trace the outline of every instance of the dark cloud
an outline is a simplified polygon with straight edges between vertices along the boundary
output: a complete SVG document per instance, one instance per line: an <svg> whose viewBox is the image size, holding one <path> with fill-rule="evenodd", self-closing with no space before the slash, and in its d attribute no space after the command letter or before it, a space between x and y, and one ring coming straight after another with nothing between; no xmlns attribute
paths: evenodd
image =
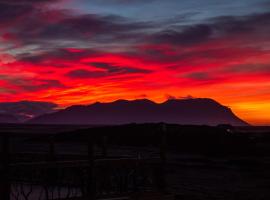
<svg viewBox="0 0 270 200"><path fill-rule="evenodd" d="M25 4L20 5L4 3L0 1L0 26L3 25L9 24L15 21L19 18L21 18L28 14L28 13L33 11L33 7L30 5L23 5Z"/></svg>
<svg viewBox="0 0 270 200"><path fill-rule="evenodd" d="M81 15L68 15L66 10L61 19L57 20L54 22L47 22L35 14L31 16L30 23L25 22L22 26L18 26L16 32L17 37L24 45L28 44L49 45L47 46L53 45L57 46L63 45L67 42L70 43L72 42L78 45L81 43L81 45L87 43L91 44L98 43L112 43L116 39L120 39L121 37L121 42L131 42L135 39L134 34L137 40L142 33L142 31L146 31L147 28L151 27L150 24L143 22L133 22L121 17L117 16L102 16L93 14Z"/></svg>
<svg viewBox="0 0 270 200"><path fill-rule="evenodd" d="M256 63L251 64L247 63L246 64L242 64L236 65L227 66L225 70L223 71L226 72L241 74L248 74L253 73L251 74L257 73L261 73L265 74L266 73L270 73L270 64L263 64L259 63L255 64Z"/></svg>
<svg viewBox="0 0 270 200"><path fill-rule="evenodd" d="M129 67L125 67L116 65L109 63L105 63L95 62L93 63L89 63L93 66L97 68L104 69L108 72L106 73L115 74L121 74L138 73L150 73L151 71L149 70L137 68Z"/></svg>
<svg viewBox="0 0 270 200"><path fill-rule="evenodd" d="M25 25L29 24L29 20L33 22L37 21L41 23L40 25L42 25L42 18L40 18L39 14L45 11L46 9L43 4L50 4L58 2L62 0L0 0L0 25L13 25L12 22L17 22L17 27L13 27L11 31L13 32L20 31L15 28L19 29ZM61 10L57 11L61 13ZM41 6L36 6L39 5Z"/></svg>
<svg viewBox="0 0 270 200"><path fill-rule="evenodd" d="M210 23L212 22L211 26L214 31L216 31L217 35L221 37L229 35L233 35L251 36L253 35L258 36L261 34L267 33L270 29L270 13L262 13L260 14L255 14L244 16L228 16L218 17L211 20L210 19Z"/></svg>
<svg viewBox="0 0 270 200"><path fill-rule="evenodd" d="M208 25L204 25L200 24L200 25L191 26L183 28L181 27L172 29L172 30L163 31L155 36L154 41L154 42L159 43L168 43L178 45L188 45L197 44L204 41L208 40L211 36L213 32L212 28Z"/></svg>
<svg viewBox="0 0 270 200"><path fill-rule="evenodd" d="M33 92L37 91L50 89L55 88L65 88L67 87L58 80L45 80L39 79L27 80L23 79L21 80L13 81L12 84L13 84L28 92Z"/></svg>
<svg viewBox="0 0 270 200"><path fill-rule="evenodd" d="M150 22L134 21L120 16L112 15L84 14L76 14L71 10L48 10L45 5L37 8L31 3L35 0L13 1L9 2L0 0L0 5L3 4L0 14L0 23L8 22L12 19L16 19L20 21L15 28L11 30L6 30L7 33L11 34L19 41L21 45L35 45L40 46L40 49L47 49L71 46L75 47L91 45L98 46L115 44L120 46L126 44L134 43L138 44L143 43L166 44L189 46L199 44L214 39L220 38L234 34L240 33L245 35L265 33L270 29L270 13L247 15L249 16L227 16L211 18L199 24L180 26L171 26L180 20L184 21L197 13L189 13L158 23ZM54 1L44 0L40 0L36 2L52 3ZM139 1L124 1L127 3L137 2ZM21 16L27 15L21 22ZM49 17L53 11L54 13L51 18ZM121 2L121 1L114 1L114 3Z"/></svg>
<svg viewBox="0 0 270 200"><path fill-rule="evenodd" d="M90 78L98 78L106 76L107 74L106 72L98 71L92 71L83 69L79 69L77 70L73 70L67 73L66 76L70 77L71 78L81 79Z"/></svg>
<svg viewBox="0 0 270 200"><path fill-rule="evenodd" d="M22 89L24 91L28 92L32 92L49 89L56 88L66 88L66 86L58 80L50 79L44 79L34 78L30 79L30 78L21 77L18 75L14 76L10 76L6 74L0 74L0 80L3 80L8 86L12 86L13 89L14 87Z"/></svg>
<svg viewBox="0 0 270 200"><path fill-rule="evenodd" d="M268 0L264 2L259 4L259 6L262 6L264 8L269 8L270 10L270 1Z"/></svg>
<svg viewBox="0 0 270 200"><path fill-rule="evenodd" d="M49 102L31 101L21 101L17 102L1 102L0 105L0 114L9 114L14 116L23 121L28 119L34 117L47 113L51 113L52 112L57 108L57 104Z"/></svg>
<svg viewBox="0 0 270 200"><path fill-rule="evenodd" d="M62 61L78 61L82 58L86 57L95 56L95 57L100 55L100 53L94 50L90 49L83 49L79 50L73 49L54 49L52 50L38 53L34 55L32 54L20 54L17 58L18 61L23 62L42 65L49 65L57 67L63 67L67 66L60 62Z"/></svg>
<svg viewBox="0 0 270 200"><path fill-rule="evenodd" d="M67 73L66 75L71 78L82 78L80 79L89 78L97 78L110 76L115 75L134 74L140 74L151 73L151 71L150 70L135 68L131 67L127 67L119 66L107 63L91 63L91 66L93 66L100 69L103 69L103 71L92 71L84 69L73 70Z"/></svg>
<svg viewBox="0 0 270 200"><path fill-rule="evenodd" d="M195 73L190 73L184 76L187 78L188 78L201 81L207 80L211 79L210 75L208 73L204 72L193 72Z"/></svg>
<svg viewBox="0 0 270 200"><path fill-rule="evenodd" d="M43 3L54 3L58 1L61 1L59 0L0 0L0 3L13 4L28 4Z"/></svg>
<svg viewBox="0 0 270 200"><path fill-rule="evenodd" d="M137 22L120 16L112 15L84 14L75 14L73 10L50 9L45 6L34 6L38 3L54 3L59 1L51 0L0 0L0 24L7 24L16 19L17 24L10 29L5 30L7 34L12 34L21 45L28 45L32 44L40 46L41 49L58 48L61 46L91 45L104 44L106 45L115 43L121 45L132 42L139 43L151 43L181 45L185 46L194 45L214 39L240 32L244 34L254 32L265 32L270 29L270 13L259 14L255 14L247 16L228 16L212 18L200 24L196 24L183 26L171 26L180 20L184 20L188 17L195 15L197 13L190 13L179 16L163 23L145 22L141 21ZM143 1L136 1L114 0L110 3L134 3Z"/></svg>
<svg viewBox="0 0 270 200"><path fill-rule="evenodd" d="M193 25L187 26L174 26L166 30L164 30L156 34L153 34L152 41L155 43L167 44L178 45L194 45L199 44L203 42L207 42L212 39L220 39L224 37L228 37L232 35L238 35L244 37L248 37L252 40L252 37L258 38L262 35L266 35L270 30L270 13L264 13L260 14L255 14L244 16L225 16L212 18L202 24Z"/></svg>
<svg viewBox="0 0 270 200"><path fill-rule="evenodd" d="M148 1L142 0L109 0L111 1L105 0L93 0L93 2L100 4L116 4L125 5L136 4L140 3L138 4L145 3L153 3L154 1L158 1L156 0L146 0Z"/></svg>
<svg viewBox="0 0 270 200"><path fill-rule="evenodd" d="M5 85L5 87L0 87L0 93L3 94L17 94L17 91L13 89L9 88L8 89Z"/></svg>
<svg viewBox="0 0 270 200"><path fill-rule="evenodd" d="M35 45L37 49L45 50L54 48L67 47L72 43L73 47L87 45L104 43L106 44L121 39L121 43L128 43L133 42L138 39L140 35L144 36L143 32L152 27L151 23L143 22L138 22L116 15L81 14L77 14L72 10L61 9L44 5L39 3L53 4L59 2L52 0L21 0L23 1L16 0L6 1L0 0L0 28L3 27L0 35L4 36L9 44L18 47L18 43L21 47L29 45Z"/></svg>

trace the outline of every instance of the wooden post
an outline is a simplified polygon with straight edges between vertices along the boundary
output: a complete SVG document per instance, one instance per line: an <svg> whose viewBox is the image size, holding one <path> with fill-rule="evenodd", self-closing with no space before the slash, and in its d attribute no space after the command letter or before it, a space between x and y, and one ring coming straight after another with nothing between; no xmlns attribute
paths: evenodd
<svg viewBox="0 0 270 200"><path fill-rule="evenodd" d="M2 155L1 156L1 161L2 165L0 165L0 199L6 200L10 200L10 192L11 188L9 178L9 172L10 150L9 137L7 134L3 134L1 140L1 147L2 145L1 151Z"/></svg>

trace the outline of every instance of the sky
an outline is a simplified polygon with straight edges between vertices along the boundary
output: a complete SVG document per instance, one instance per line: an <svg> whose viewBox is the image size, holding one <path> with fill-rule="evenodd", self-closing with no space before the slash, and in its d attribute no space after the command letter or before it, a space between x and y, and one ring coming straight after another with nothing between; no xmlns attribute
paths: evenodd
<svg viewBox="0 0 270 200"><path fill-rule="evenodd" d="M180 0L33 0L0 0L0 102L4 105L11 102L24 101L47 102L62 108L76 104L88 104L96 102L108 102L120 99L135 99L146 98L158 102L162 102L169 98L212 98L224 105L229 107L241 118L254 125L270 125L270 0Z"/></svg>

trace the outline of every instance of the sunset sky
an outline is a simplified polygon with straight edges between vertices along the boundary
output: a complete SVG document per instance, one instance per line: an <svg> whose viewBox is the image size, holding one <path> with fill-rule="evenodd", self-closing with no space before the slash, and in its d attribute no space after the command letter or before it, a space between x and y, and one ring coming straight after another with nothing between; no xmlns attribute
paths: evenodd
<svg viewBox="0 0 270 200"><path fill-rule="evenodd" d="M0 102L13 102L22 100L52 102L58 104L61 108L75 104L89 104L97 101L107 102L119 99L130 99L147 98L158 102L162 102L169 98L203 97L212 98L224 105L228 106L241 118L254 125L270 125L270 0L164 0L0 0Z"/></svg>

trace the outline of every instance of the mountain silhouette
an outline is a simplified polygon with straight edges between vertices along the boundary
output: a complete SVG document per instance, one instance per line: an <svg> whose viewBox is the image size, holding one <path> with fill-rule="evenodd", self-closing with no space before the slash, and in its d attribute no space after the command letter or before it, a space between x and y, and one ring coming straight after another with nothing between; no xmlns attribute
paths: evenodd
<svg viewBox="0 0 270 200"><path fill-rule="evenodd" d="M0 114L0 123L19 123L19 120L14 116L9 114L1 113Z"/></svg>
<svg viewBox="0 0 270 200"><path fill-rule="evenodd" d="M211 99L201 98L193 99L178 99L168 100L165 102L159 104L146 99L129 101L125 100L119 100L109 103L100 103L98 102L87 106L80 105L72 106L54 113L39 116L28 121L28 123L37 124L82 124L105 125L123 124L132 123L156 123L160 122L181 124L202 125L202 124L207 125L230 124L236 126L245 126L249 124L240 119L232 112L230 108L226 107Z"/></svg>
<svg viewBox="0 0 270 200"><path fill-rule="evenodd" d="M34 101L18 101L16 102L0 102L0 113L5 114L11 115L15 117L21 122L24 122L34 117L39 116L43 114L51 113L55 111L56 110L54 110L57 106L58 105L50 102Z"/></svg>

